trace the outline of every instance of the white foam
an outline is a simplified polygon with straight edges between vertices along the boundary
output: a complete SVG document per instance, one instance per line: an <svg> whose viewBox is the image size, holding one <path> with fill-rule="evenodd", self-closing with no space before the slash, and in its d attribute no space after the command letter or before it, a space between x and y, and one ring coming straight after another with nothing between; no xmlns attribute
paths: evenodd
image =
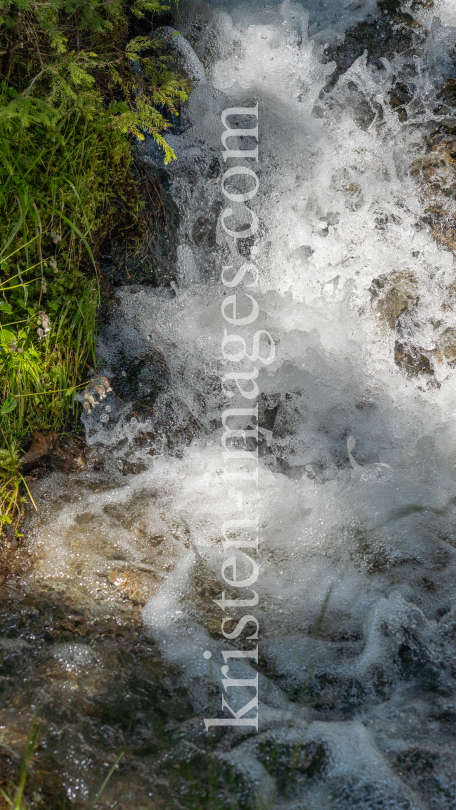
<svg viewBox="0 0 456 810"><path fill-rule="evenodd" d="M115 428L97 427L95 415L85 416L92 443L108 445L127 439L119 454L147 463L147 471L124 477L125 487L89 495L52 515L52 535L43 540L44 527L36 520L39 577L67 576L72 552L68 532L80 511L93 512L98 531L114 531L103 507L114 502L127 516L136 497L149 532L167 536L158 558L134 527L116 526L117 537L129 562L147 564L168 572L144 610L144 624L157 639L164 658L179 666L198 712L206 708L209 688L220 676L201 654L209 648L220 658L221 638L207 628L220 617L213 600L219 587L220 527L232 514L236 493L221 479L220 378L227 366L221 358L220 270L229 250L217 219L220 182L205 173L210 160L220 157L220 111L231 105L258 99L260 127L260 191L253 205L263 224L255 259L261 268L259 328L268 329L277 343L277 359L257 378L261 393L280 402L273 431L262 430L271 452L260 459L260 484L248 507L258 512L261 528L260 645L275 676L262 676L261 710L263 739L323 742L330 752L329 787L308 788L309 807L329 806L331 786L339 780L372 783L412 803L412 793L387 762L379 746L393 706L397 722L390 749L432 737L401 705L400 648L408 644L442 670L442 680L452 689L450 641L434 646L436 607L450 608L454 601L455 374L452 366L432 354L441 333L454 323L454 311L441 308L455 279L454 256L435 241L423 219L426 203L410 168L425 149L422 137L437 87L446 69L455 21L454 2L442 0L415 15L433 30L416 62L417 94L425 100L424 110L411 101L409 123L401 123L389 104L389 92L401 65L401 56L380 71L361 55L329 94L319 97L335 66L322 63L321 44L342 40L345 29L376 8L374 3L317 3L270 6L215 4L201 38L214 44L203 59L205 79L195 90L189 106L189 129L171 139L180 160L172 171L172 192L180 207L178 262L179 284L173 297L151 289L123 288L118 294L118 331L159 349L168 364L170 389L155 402L157 414L170 400L197 420L200 432L180 455L148 455L133 442L154 430L156 416L127 423L125 412ZM371 294L372 280L395 274L414 278L416 306L403 324L407 337L431 357L438 386L428 386L426 376L409 376L394 363L395 334L380 318ZM313 676L332 678L342 693L352 681L360 692L360 719L309 722L309 709L293 702L294 689L307 689ZM257 739L225 755L242 770L244 756L257 783L270 790L270 779L260 762ZM87 593L108 593L99 572L109 570L99 553L89 547L84 578ZM218 242L214 252L190 237L196 220L210 214ZM363 122L354 108L353 87L373 112ZM386 685L373 688L374 674L381 672ZM401 711L408 718L406 739L401 728ZM298 807L285 797L279 808ZM356 701L347 716L356 714Z"/></svg>

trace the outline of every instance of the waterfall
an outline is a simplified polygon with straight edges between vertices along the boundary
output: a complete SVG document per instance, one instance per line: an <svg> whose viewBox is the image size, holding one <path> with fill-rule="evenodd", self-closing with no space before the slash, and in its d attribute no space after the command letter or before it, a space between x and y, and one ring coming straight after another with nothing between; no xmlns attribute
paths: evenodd
<svg viewBox="0 0 456 810"><path fill-rule="evenodd" d="M166 170L169 192L179 213L175 275L170 287L127 285L117 289L109 321L100 334L100 366L115 391L83 418L89 448L87 469L79 474L54 474L35 486L45 510L28 520L35 581L78 599L72 577L90 610L108 615L143 604L142 625L179 687L187 690L192 720L180 733L194 745L209 745L221 770L228 767L247 797L242 807L376 809L454 808L455 631L456 305L454 202L456 184L454 100L456 11L452 0L400 4L367 1L272 3L225 1L183 7L175 43L195 82L179 127L168 138L178 160ZM236 468L245 478L227 479L222 414L245 408L229 447L245 453ZM151 140L137 152L146 167L157 170L163 158ZM205 718L248 721L204 728ZM223 151L256 152L258 156L224 158ZM243 129L244 135L222 139L227 127ZM74 650L63 649L60 655L76 661ZM255 322L246 321L257 303ZM238 335L228 348L226 334Z"/></svg>

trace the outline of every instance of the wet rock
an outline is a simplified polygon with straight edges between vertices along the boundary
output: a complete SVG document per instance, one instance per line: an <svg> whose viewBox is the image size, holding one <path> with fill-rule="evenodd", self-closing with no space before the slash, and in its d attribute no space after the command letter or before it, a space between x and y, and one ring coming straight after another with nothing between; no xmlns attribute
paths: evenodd
<svg viewBox="0 0 456 810"><path fill-rule="evenodd" d="M21 759L15 752L11 751L7 748L0 746L0 790L6 790L10 783L18 780L20 773Z"/></svg>
<svg viewBox="0 0 456 810"><path fill-rule="evenodd" d="M456 254L456 220L446 214L446 212L439 211L435 211L425 219L432 224L431 232L438 243L443 245Z"/></svg>
<svg viewBox="0 0 456 810"><path fill-rule="evenodd" d="M420 176L432 187L434 191L442 191L448 196L453 195L455 190L456 160L456 142L453 137L448 137L442 138L436 138L428 141L429 153L413 162L410 173L414 176ZM437 215L440 207L435 205L428 208L428 216L431 220L432 214Z"/></svg>
<svg viewBox="0 0 456 810"><path fill-rule="evenodd" d="M88 468L97 471L103 470L105 462L105 458L104 449L100 447L93 447L88 450L86 456L87 464Z"/></svg>
<svg viewBox="0 0 456 810"><path fill-rule="evenodd" d="M76 516L75 521L76 525L80 526L84 526L94 522L97 516L89 512L84 512Z"/></svg>
<svg viewBox="0 0 456 810"><path fill-rule="evenodd" d="M436 344L436 351L437 357L439 353L450 363L456 363L456 328L450 327L442 332Z"/></svg>
<svg viewBox="0 0 456 810"><path fill-rule="evenodd" d="M407 114L406 107L413 97L413 91L403 82L397 82L396 84L390 93L389 99L391 107L398 113L399 120L402 122L407 120Z"/></svg>
<svg viewBox="0 0 456 810"><path fill-rule="evenodd" d="M79 471L85 468L85 442L82 436L64 437L59 437L56 432L45 433L35 432L30 447L20 461L21 466L28 485L47 476L53 471L66 472Z"/></svg>
<svg viewBox="0 0 456 810"><path fill-rule="evenodd" d="M400 341L396 341L395 345L394 354L395 363L406 371L409 375L417 375L422 374L429 375L433 375L433 370L429 358L418 348L406 344Z"/></svg>
<svg viewBox="0 0 456 810"><path fill-rule="evenodd" d="M5 531L6 535L7 543L10 549L16 549L18 545L18 540L16 539L13 527L11 525L7 525Z"/></svg>
<svg viewBox="0 0 456 810"><path fill-rule="evenodd" d="M204 245L202 246L213 248L216 244L214 228L214 223L206 217L199 217L194 223L192 231L192 236L194 243Z"/></svg>
<svg viewBox="0 0 456 810"><path fill-rule="evenodd" d="M373 301L376 301L377 310L384 321L393 329L402 313L406 311L408 308L417 304L418 300L416 293L416 279L414 275L408 271L394 273L389 276L383 275L373 280L370 290Z"/></svg>
<svg viewBox="0 0 456 810"><path fill-rule="evenodd" d="M135 164L136 184L144 207L138 217L138 222L132 222L129 230L130 240L125 237L121 242L115 233L110 234L100 248L100 268L104 277L110 285L139 284L154 286L169 286L175 279L175 271L177 251L177 232L179 224L179 213L169 189L170 183L170 172L162 166L151 166L148 161L138 155Z"/></svg>
<svg viewBox="0 0 456 810"><path fill-rule="evenodd" d="M209 179L214 179L218 178L221 172L220 163L218 159L214 157L209 163L206 172L206 177Z"/></svg>
<svg viewBox="0 0 456 810"><path fill-rule="evenodd" d="M258 424L260 428L272 431L274 426L278 411L281 398L280 394L265 395L261 394L258 400Z"/></svg>
<svg viewBox="0 0 456 810"><path fill-rule="evenodd" d="M436 764L440 758L436 752L428 751L415 747L400 752L397 757L397 766L401 769L416 774L420 774L434 770Z"/></svg>
<svg viewBox="0 0 456 810"><path fill-rule="evenodd" d="M424 222L430 226L431 232L437 242L456 253L456 222L454 214L454 200L456 196L456 123L454 117L456 102L456 80L447 81L437 96L434 113L443 119L439 127L426 138L426 154L413 162L410 173L422 182L422 197L426 205Z"/></svg>
<svg viewBox="0 0 456 810"><path fill-rule="evenodd" d="M337 786L335 784L332 789L332 795L335 800L334 806L339 810L394 810L419 810L418 805L407 797L403 795L398 795L397 788L389 788L383 784L368 783L362 781L354 782L346 779Z"/></svg>
<svg viewBox="0 0 456 810"><path fill-rule="evenodd" d="M446 704L436 709L435 714L435 719L444 726L445 732L456 736L456 705L452 704Z"/></svg>
<svg viewBox="0 0 456 810"><path fill-rule="evenodd" d="M378 303L378 310L383 318L386 320L391 329L394 327L400 315L407 309L409 301L410 300L406 293L396 287L392 287L385 295Z"/></svg>
<svg viewBox="0 0 456 810"><path fill-rule="evenodd" d="M441 113L446 107L446 112L451 111L456 105L456 78L449 78L443 85L437 95L439 102L436 108L437 113Z"/></svg>
<svg viewBox="0 0 456 810"><path fill-rule="evenodd" d="M378 8L387 13L391 15L398 14L401 8L401 0L377 0L377 4Z"/></svg>
<svg viewBox="0 0 456 810"><path fill-rule="evenodd" d="M394 109L407 104L411 101L413 97L409 91L408 87L405 83L401 82L397 82L394 87L390 93L390 103L393 108Z"/></svg>
<svg viewBox="0 0 456 810"><path fill-rule="evenodd" d="M418 583L423 590L427 592L431 592L432 593L436 591L436 586L434 582L427 577L425 576L421 578Z"/></svg>
<svg viewBox="0 0 456 810"><path fill-rule="evenodd" d="M214 206L210 216L201 216L196 219L192 228L192 238L195 244L208 249L213 249L216 245L216 231L217 219L220 207L218 206Z"/></svg>
<svg viewBox="0 0 456 810"><path fill-rule="evenodd" d="M354 119L359 127L364 130L368 129L370 125L374 120L376 115L375 105L371 106L371 105L364 95L358 88L354 82L350 81L347 85L346 96L346 104L351 107Z"/></svg>
<svg viewBox="0 0 456 810"><path fill-rule="evenodd" d="M411 15L401 10L401 2L397 0L377 0L378 11L345 32L344 43L326 48L325 53L329 61L335 61L337 66L328 83L327 89L333 88L341 74L345 73L352 64L367 50L368 54L368 63L372 63L382 70L383 65L381 61L384 57L394 59L397 53L413 57L416 33L422 34L423 30Z"/></svg>
<svg viewBox="0 0 456 810"><path fill-rule="evenodd" d="M406 680L413 680L419 685L419 689L428 692L447 694L447 690L442 683L442 672L437 663L432 660L430 654L425 648L416 631L406 628L404 631L404 642L399 646L397 654L397 662L401 672L401 676Z"/></svg>
<svg viewBox="0 0 456 810"><path fill-rule="evenodd" d="M197 420L185 403L166 394L160 399L160 407L156 408L155 417L152 423L153 432L147 435L151 442L151 448L149 452L153 456L159 447L162 452L165 447L172 452L178 452L181 445L188 446L196 435L200 432L200 426Z"/></svg>
<svg viewBox="0 0 456 810"><path fill-rule="evenodd" d="M122 471L121 469L123 475L138 475L147 470L148 469L147 465L142 462L136 461L122 460Z"/></svg>
<svg viewBox="0 0 456 810"><path fill-rule="evenodd" d="M308 700L315 710L323 713L342 718L352 715L356 709L362 705L366 696L365 689L361 681L354 678L348 678L325 672L314 675L307 688Z"/></svg>
<svg viewBox="0 0 456 810"><path fill-rule="evenodd" d="M109 580L122 595L126 597L135 604L143 606L152 596L155 591L158 580L147 574L129 571L120 572L115 570L109 574Z"/></svg>
<svg viewBox="0 0 456 810"><path fill-rule="evenodd" d="M55 774L49 773L44 773L39 769L35 770L29 766L28 774L24 792L24 798L27 803L27 807L36 808L46 807L46 810L59 810L65 805L66 801L64 786L61 779ZM22 765L21 757L14 751L0 745L0 792L5 792L11 800L15 798L16 788L20 780ZM2 809L15 806L4 801L2 796L0 805Z"/></svg>
<svg viewBox="0 0 456 810"><path fill-rule="evenodd" d="M156 350L150 350L146 353L140 354L132 349L127 345L119 345L116 351L112 353L110 360L111 373L110 380L115 393L122 401L133 402L133 407L140 406L152 408L159 393L168 386L168 370L165 360L160 352Z"/></svg>
<svg viewBox="0 0 456 810"><path fill-rule="evenodd" d="M240 255L245 259L249 259L251 255L251 250L255 242L255 236L251 236L246 238L239 241L238 250Z"/></svg>
<svg viewBox="0 0 456 810"><path fill-rule="evenodd" d="M328 762L328 753L323 743L312 741L306 744L296 745L269 740L260 743L260 760L268 772L275 778L279 795L288 796L292 790L311 779L324 776L327 770Z"/></svg>
<svg viewBox="0 0 456 810"><path fill-rule="evenodd" d="M279 439L284 439L295 434L298 430L299 426L303 419L303 408L306 408L300 391L286 392L284 398L270 409L265 408L263 419L269 419L269 424L273 423L273 437ZM274 412L268 414L268 410Z"/></svg>
<svg viewBox="0 0 456 810"><path fill-rule="evenodd" d="M310 245L304 244L293 250L289 257L292 259L297 260L302 263L305 264L315 251L311 247Z"/></svg>
<svg viewBox="0 0 456 810"><path fill-rule="evenodd" d="M107 515L115 520L119 524L128 531L132 531L135 523L143 519L146 507L146 502L140 494L128 500L125 505L107 503L103 507L103 512Z"/></svg>
<svg viewBox="0 0 456 810"><path fill-rule="evenodd" d="M213 765L212 741L202 740L199 717L192 723L193 712L186 692L178 683L178 673L171 667L165 667L153 642L141 632L140 613L136 600L141 598L141 581L123 580L121 570L108 585L113 591L119 587L118 607L113 615L107 615L97 606L88 606L82 596L83 607L47 588L26 593L3 589L0 611L3 638L0 659L2 745L0 749L0 789L5 789L11 779L16 785L20 776L21 758L33 718L34 706L39 705L40 734L27 779L25 793L28 807L46 810L62 810L62 806L87 808L93 801L114 762L122 751L128 752L103 793L103 803L123 809L182 806L182 797L192 796L191 806L206 806L207 775ZM234 774L223 775L220 768L218 790L229 796ZM201 752L200 762L194 760L194 751ZM175 728L183 722L182 731Z"/></svg>
<svg viewBox="0 0 456 810"><path fill-rule="evenodd" d="M395 563L389 551L379 539L359 531L354 533L354 546L350 553L350 557L355 566L360 570L364 570L371 574L379 573L388 569Z"/></svg>

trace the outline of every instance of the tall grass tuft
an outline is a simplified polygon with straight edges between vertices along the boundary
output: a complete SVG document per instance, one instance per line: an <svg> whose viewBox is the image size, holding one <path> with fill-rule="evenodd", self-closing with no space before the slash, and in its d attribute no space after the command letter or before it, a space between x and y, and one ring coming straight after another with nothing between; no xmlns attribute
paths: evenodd
<svg viewBox="0 0 456 810"><path fill-rule="evenodd" d="M20 474L20 446L36 431L61 430L79 407L74 394L84 377L87 362L95 363L97 305L99 301L99 281L96 263L99 246L113 227L128 228L141 219L141 205L130 168L133 147L148 132L162 148L165 163L175 157L164 136L189 92L188 82L173 65L169 45L154 33L154 24L167 9L157 0L52 0L43 4L29 0L0 0L0 286L0 449L6 453L8 472L0 458L0 530L19 520L24 481ZM11 473L13 457L18 473Z"/></svg>

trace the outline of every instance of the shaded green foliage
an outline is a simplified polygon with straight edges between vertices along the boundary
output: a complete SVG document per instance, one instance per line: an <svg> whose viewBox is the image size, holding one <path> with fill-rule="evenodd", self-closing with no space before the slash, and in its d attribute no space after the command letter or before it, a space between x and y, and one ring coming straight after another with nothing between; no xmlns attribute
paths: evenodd
<svg viewBox="0 0 456 810"><path fill-rule="evenodd" d="M140 221L141 204L131 171L132 147L149 133L162 148L165 164L176 157L164 138L189 90L188 82L174 67L171 45L154 30L167 8L157 0L48 0L44 3L21 0L0 2L0 378L3 398L0 403L0 444L6 447L13 441L19 442L36 430L61 430L78 406L73 395L88 362L94 363L98 290L97 257L100 244L111 229L131 228ZM129 38L133 23L140 35Z"/></svg>

